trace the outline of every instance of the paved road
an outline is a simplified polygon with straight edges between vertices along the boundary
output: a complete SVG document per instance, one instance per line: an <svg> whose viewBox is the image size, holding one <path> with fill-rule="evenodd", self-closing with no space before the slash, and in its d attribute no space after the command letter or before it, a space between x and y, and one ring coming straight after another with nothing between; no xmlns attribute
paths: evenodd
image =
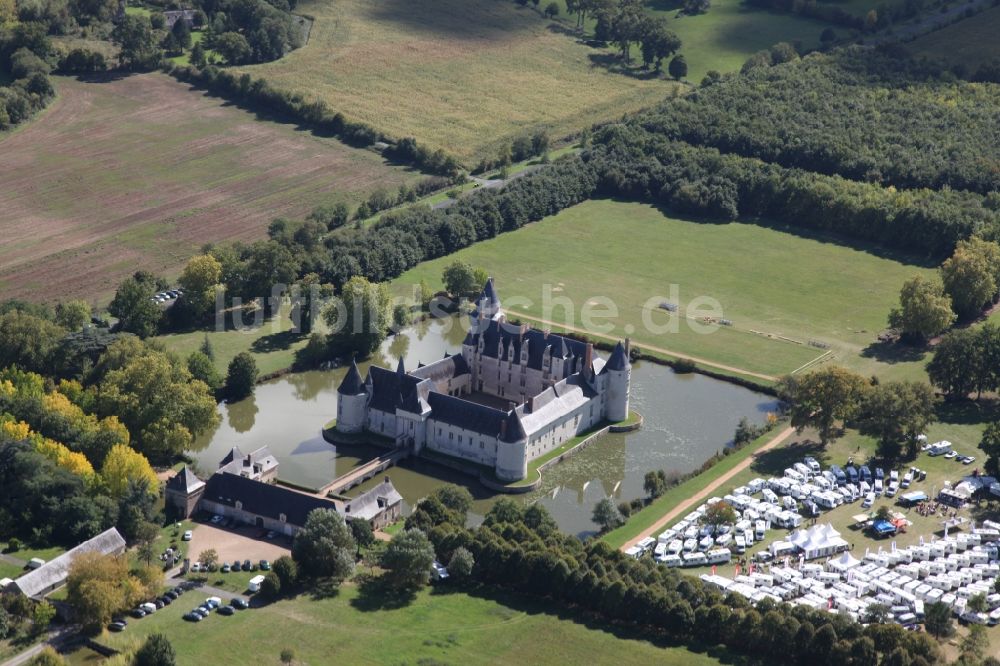
<svg viewBox="0 0 1000 666"><path fill-rule="evenodd" d="M0 553L0 560L9 564L23 567L27 565L27 563L25 560L6 554Z"/></svg>
<svg viewBox="0 0 1000 666"><path fill-rule="evenodd" d="M505 179L486 179L470 175L469 179L478 184L480 189L497 189L502 187L512 180L522 177L538 169L543 165L531 165ZM446 199L446 200L436 203L431 206L432 209L443 209L451 206L458 200L454 199Z"/></svg>
<svg viewBox="0 0 1000 666"><path fill-rule="evenodd" d="M775 447L789 437L795 432L795 428L789 427L779 433L751 455L693 496L683 501L660 518L651 526L627 542L621 547L623 551L637 543L642 539L660 532L664 527L678 516L688 512L690 508L712 495L717 489L739 473L747 468L763 453Z"/></svg>
<svg viewBox="0 0 1000 666"><path fill-rule="evenodd" d="M27 663L38 654L47 646L51 646L57 649L65 642L75 637L79 628L75 626L67 626L49 631L45 639L33 646L3 662L0 666L21 666Z"/></svg>

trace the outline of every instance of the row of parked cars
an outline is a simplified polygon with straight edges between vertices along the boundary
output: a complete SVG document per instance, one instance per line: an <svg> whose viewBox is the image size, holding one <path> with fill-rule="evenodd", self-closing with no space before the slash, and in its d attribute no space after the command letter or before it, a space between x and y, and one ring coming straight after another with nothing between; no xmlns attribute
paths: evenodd
<svg viewBox="0 0 1000 666"><path fill-rule="evenodd" d="M222 599L215 596L207 598L204 603L183 616L183 619L192 622L199 622L209 616L213 611L217 611L221 615L228 616L232 615L238 610L244 610L249 608L249 603L244 599L238 597L231 600L228 605L223 605Z"/></svg>
<svg viewBox="0 0 1000 666"><path fill-rule="evenodd" d="M183 293L183 289L175 289L156 293L149 299L158 304L165 303L179 298Z"/></svg>
<svg viewBox="0 0 1000 666"><path fill-rule="evenodd" d="M268 560L261 559L257 564L246 558L242 563L237 560L231 563L225 562L220 566L215 564L207 565L200 562L191 563L190 572L214 572L217 570L222 573L237 572L243 571L250 572L255 571L259 568L262 571L270 571L271 566Z"/></svg>
<svg viewBox="0 0 1000 666"><path fill-rule="evenodd" d="M130 613L133 618L140 619L157 611L177 600L187 589L183 586L178 586L169 590L161 596L157 598L139 605L134 609ZM124 630L128 624L127 618L119 616L114 618L107 628L112 631L119 632Z"/></svg>

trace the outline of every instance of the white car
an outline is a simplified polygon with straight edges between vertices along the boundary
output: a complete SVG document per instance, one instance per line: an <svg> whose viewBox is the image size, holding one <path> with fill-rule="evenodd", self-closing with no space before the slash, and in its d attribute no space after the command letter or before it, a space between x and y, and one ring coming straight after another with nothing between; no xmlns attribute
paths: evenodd
<svg viewBox="0 0 1000 666"><path fill-rule="evenodd" d="M943 455L945 459L952 459L956 458L959 454L954 450L952 450Z"/></svg>
<svg viewBox="0 0 1000 666"><path fill-rule="evenodd" d="M975 456L966 456L962 458L962 463L966 465L971 464L976 460Z"/></svg>
<svg viewBox="0 0 1000 666"><path fill-rule="evenodd" d="M862 504L862 508L869 508L873 506L875 499L875 492L869 492L866 496Z"/></svg>
<svg viewBox="0 0 1000 666"><path fill-rule="evenodd" d="M191 530L186 530L188 531L185 531L182 537L183 542L184 541L191 541L193 534Z"/></svg>

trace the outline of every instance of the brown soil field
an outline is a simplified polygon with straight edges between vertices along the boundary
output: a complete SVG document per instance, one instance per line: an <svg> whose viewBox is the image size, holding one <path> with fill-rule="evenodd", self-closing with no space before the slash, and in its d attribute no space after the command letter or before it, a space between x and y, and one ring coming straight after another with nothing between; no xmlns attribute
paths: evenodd
<svg viewBox="0 0 1000 666"><path fill-rule="evenodd" d="M356 202L377 187L393 188L421 177L414 171L388 165L378 154L266 120L156 72L90 83L56 76L57 100L33 122L0 138L0 297L45 300L80 298L99 303L107 299L122 278L141 268L173 276L204 243L236 240L251 241L265 236L268 223L276 217L301 218L318 204L340 201Z"/></svg>

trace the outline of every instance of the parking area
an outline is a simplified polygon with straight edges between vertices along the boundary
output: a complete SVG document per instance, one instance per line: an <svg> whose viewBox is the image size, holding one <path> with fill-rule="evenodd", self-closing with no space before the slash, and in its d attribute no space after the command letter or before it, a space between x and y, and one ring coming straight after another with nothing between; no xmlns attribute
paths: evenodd
<svg viewBox="0 0 1000 666"><path fill-rule="evenodd" d="M238 526L225 528L206 522L199 522L194 529L188 551L193 561L201 552L213 548L218 554L219 562L249 559L253 561L266 560L272 561L283 555L289 555L291 542L288 538L277 535L272 539L266 539L266 532L255 526Z"/></svg>

